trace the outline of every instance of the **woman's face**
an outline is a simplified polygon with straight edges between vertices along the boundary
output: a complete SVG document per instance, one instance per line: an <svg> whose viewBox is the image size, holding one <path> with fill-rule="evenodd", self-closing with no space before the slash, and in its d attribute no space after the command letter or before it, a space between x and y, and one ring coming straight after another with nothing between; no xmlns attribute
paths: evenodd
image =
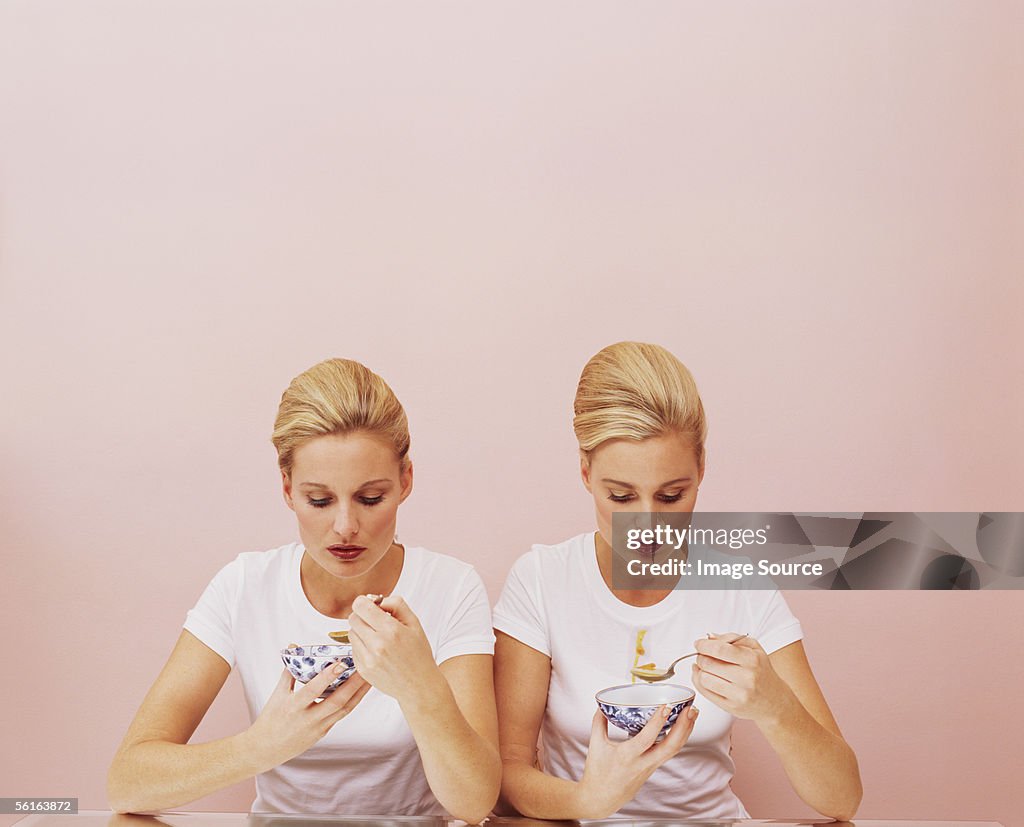
<svg viewBox="0 0 1024 827"><path fill-rule="evenodd" d="M608 543L612 542L612 515L617 512L670 512L691 513L695 507L698 487L703 477L704 469L697 461L696 453L689 440L676 434L669 434L638 441L619 439L606 441L592 451L589 460L582 459L581 471L584 484L594 499L599 532Z"/></svg>
<svg viewBox="0 0 1024 827"><path fill-rule="evenodd" d="M412 492L412 463L402 472L393 447L383 439L369 432L343 435L327 435L308 440L294 450L291 474L282 474L285 500L298 517L299 533L308 555L329 574L340 578L360 577L372 569L384 556L394 542L398 505Z"/></svg>

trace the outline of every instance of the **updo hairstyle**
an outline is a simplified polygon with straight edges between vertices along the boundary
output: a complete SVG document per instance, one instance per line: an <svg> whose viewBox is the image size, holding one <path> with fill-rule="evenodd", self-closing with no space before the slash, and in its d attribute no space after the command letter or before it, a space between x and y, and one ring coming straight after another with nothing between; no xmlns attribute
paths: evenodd
<svg viewBox="0 0 1024 827"><path fill-rule="evenodd" d="M364 432L383 438L393 446L403 472L409 464L410 437L405 411L392 390L382 378L358 362L351 360L336 358L321 362L295 377L282 395L271 440L277 451L280 469L290 476L294 451L302 443L318 436Z"/></svg>
<svg viewBox="0 0 1024 827"><path fill-rule="evenodd" d="M624 439L639 441L676 432L694 446L699 467L703 468L707 424L704 410L693 376L683 363L667 350L658 345L626 341L607 346L591 358L582 371L575 397L573 427L583 456L588 460L592 451L607 440Z"/></svg>

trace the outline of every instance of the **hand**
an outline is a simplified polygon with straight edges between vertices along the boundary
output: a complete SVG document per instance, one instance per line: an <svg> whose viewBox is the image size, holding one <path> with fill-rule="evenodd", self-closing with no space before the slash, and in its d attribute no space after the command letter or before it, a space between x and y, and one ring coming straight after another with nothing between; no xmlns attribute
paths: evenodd
<svg viewBox="0 0 1024 827"><path fill-rule="evenodd" d="M768 721L778 717L795 697L788 685L773 668L767 654L758 642L749 637L737 640L738 634L710 635L709 639L698 639L694 645L699 654L692 668L693 686L715 704L736 717L759 721Z"/></svg>
<svg viewBox="0 0 1024 827"><path fill-rule="evenodd" d="M353 603L353 611L349 619L353 658L357 671L373 686L402 703L412 701L428 687L443 679L435 661L429 642L416 616L401 597L387 597L378 606L365 596L359 596Z"/></svg>
<svg viewBox="0 0 1024 827"><path fill-rule="evenodd" d="M700 710L691 706L683 711L660 743L655 742L671 708L662 704L639 733L627 741L615 742L608 737L608 722L600 710L595 713L584 771L579 784L579 790L582 818L593 819L609 817L630 801L653 772L681 749L691 734Z"/></svg>
<svg viewBox="0 0 1024 827"><path fill-rule="evenodd" d="M246 733L254 751L263 755L268 769L279 765L302 753L321 739L335 723L352 711L370 689L370 685L355 672L343 683L322 701L316 702L320 694L348 667L342 662L325 669L297 691L293 691L295 680L286 668L264 707Z"/></svg>

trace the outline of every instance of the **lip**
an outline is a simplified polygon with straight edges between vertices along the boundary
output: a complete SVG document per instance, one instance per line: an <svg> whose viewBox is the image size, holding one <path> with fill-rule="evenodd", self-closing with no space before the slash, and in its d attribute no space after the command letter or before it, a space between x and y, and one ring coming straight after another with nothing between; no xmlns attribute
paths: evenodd
<svg viewBox="0 0 1024 827"><path fill-rule="evenodd" d="M352 545L334 545L327 548L328 552L337 559L345 561L351 561L357 559L366 549L365 547Z"/></svg>

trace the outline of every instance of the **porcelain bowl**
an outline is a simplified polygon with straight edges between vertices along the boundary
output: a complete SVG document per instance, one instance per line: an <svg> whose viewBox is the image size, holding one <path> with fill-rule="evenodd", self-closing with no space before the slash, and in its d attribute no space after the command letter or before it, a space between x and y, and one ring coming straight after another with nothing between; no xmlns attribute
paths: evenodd
<svg viewBox="0 0 1024 827"><path fill-rule="evenodd" d="M663 737L686 708L692 705L695 695L694 690L683 685L667 683L638 683L609 687L598 692L595 697L601 711L611 724L624 730L633 738L641 730L660 705L667 703L670 707L670 713L658 736Z"/></svg>
<svg viewBox="0 0 1024 827"><path fill-rule="evenodd" d="M320 697L326 697L346 681L355 670L352 655L352 646L348 644L314 644L312 645L299 645L282 649L281 656L285 666L298 682L307 683L322 671L339 661L343 661L347 667L325 690Z"/></svg>

